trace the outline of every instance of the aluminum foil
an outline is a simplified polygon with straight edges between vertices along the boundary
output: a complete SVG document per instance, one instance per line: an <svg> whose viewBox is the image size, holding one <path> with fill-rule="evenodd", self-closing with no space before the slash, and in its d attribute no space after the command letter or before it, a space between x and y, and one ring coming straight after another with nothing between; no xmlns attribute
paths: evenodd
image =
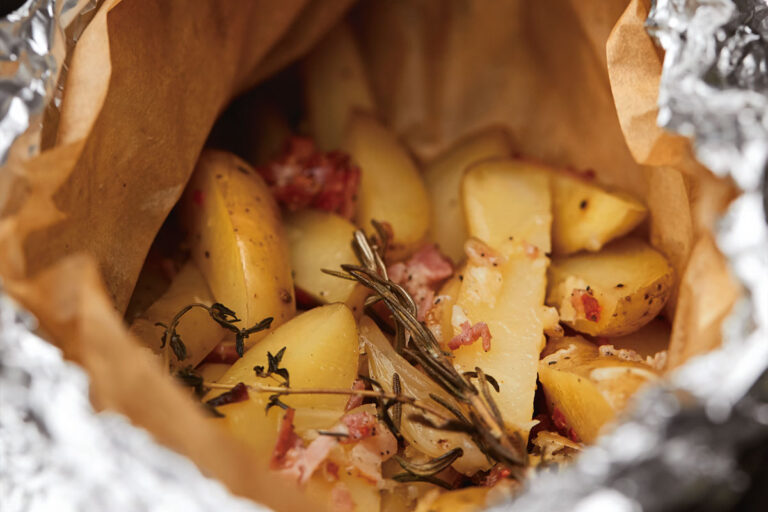
<svg viewBox="0 0 768 512"><path fill-rule="evenodd" d="M719 224L717 239L736 276L744 282L746 293L724 328L723 348L691 361L662 384L638 395L620 425L560 474L544 473L530 481L523 496L499 509L520 511L667 510L696 505L696 510L717 510L745 504L741 495L751 484L748 471L768 459L768 238L764 168L768 159L768 5L754 0L656 0L649 16L647 27L666 53L659 97L659 125L693 138L698 159L720 176L730 176L743 192ZM115 414L93 412L88 399L87 378L80 368L63 360L59 351L32 333L35 324L0 291L0 502L3 512L37 510L211 510L253 511L265 509L232 496L219 484L203 476L188 460L155 443L149 435ZM57 82L65 71L64 48L72 45L85 24L84 13L98 4L98 0L31 0L0 24L0 158L3 163L22 132L37 134L43 109L49 104L56 108ZM32 154L38 149L32 136L30 146L22 149Z"/></svg>

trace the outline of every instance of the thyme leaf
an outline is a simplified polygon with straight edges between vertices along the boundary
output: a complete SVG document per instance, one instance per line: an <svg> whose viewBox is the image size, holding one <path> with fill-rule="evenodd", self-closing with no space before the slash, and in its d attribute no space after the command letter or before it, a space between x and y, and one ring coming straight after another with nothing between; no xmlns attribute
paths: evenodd
<svg viewBox="0 0 768 512"><path fill-rule="evenodd" d="M269 317L248 328L242 329L234 324L240 321L235 312L220 303L215 303L210 306L200 303L191 303L176 313L169 324L158 322L154 325L166 328L161 337L161 350L168 344L180 362L188 357L187 349L176 329L183 316L192 309L197 308L205 309L209 313L210 317L220 325L236 334L236 348L238 356L242 358L244 351L244 342L251 334L270 328L273 318Z"/></svg>

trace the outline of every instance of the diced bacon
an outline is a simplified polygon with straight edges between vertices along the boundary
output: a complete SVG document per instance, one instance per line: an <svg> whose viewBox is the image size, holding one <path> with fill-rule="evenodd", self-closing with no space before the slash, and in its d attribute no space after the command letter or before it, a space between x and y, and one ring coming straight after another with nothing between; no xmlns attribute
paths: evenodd
<svg viewBox="0 0 768 512"><path fill-rule="evenodd" d="M360 179L360 169L351 163L349 155L340 151L320 152L316 147L313 140L305 137L292 137L287 140L282 153L271 162L257 169L270 187L277 201L290 211L294 211L305 208L313 208L333 212L351 220L354 216L357 195Z"/></svg>
<svg viewBox="0 0 768 512"><path fill-rule="evenodd" d="M339 442L334 438L329 436L320 436L313 440L306 448L302 441L295 433L293 425L293 420L295 413L295 409L288 409L283 418L277 440L270 463L270 469L279 470L284 474L295 479L301 484L305 484L326 459L331 451Z"/></svg>
<svg viewBox="0 0 768 512"><path fill-rule="evenodd" d="M466 321L460 325L462 331L451 339L448 345L448 349L455 350L465 345L470 345L482 337L482 346L484 351L489 351L491 347L491 334L488 325L484 322L478 322L473 325Z"/></svg>
<svg viewBox="0 0 768 512"><path fill-rule="evenodd" d="M378 425L378 421L376 417L367 411L345 414L341 419L342 424L347 427L349 437L343 442L348 443L359 441L368 437L375 435Z"/></svg>
<svg viewBox="0 0 768 512"><path fill-rule="evenodd" d="M326 477L329 481L333 481L338 480L339 476L339 466L335 462L331 461L327 461L325 465L325 473Z"/></svg>
<svg viewBox="0 0 768 512"><path fill-rule="evenodd" d="M524 252L527 257L531 259L536 259L539 255L540 250L537 246L526 241L522 241Z"/></svg>
<svg viewBox="0 0 768 512"><path fill-rule="evenodd" d="M349 398L345 407L345 411L349 411L358 407L363 404L363 396L359 395L351 395ZM352 390L359 391L366 390L366 383L362 379L358 379L354 381L352 386Z"/></svg>
<svg viewBox="0 0 768 512"><path fill-rule="evenodd" d="M221 363L232 364L239 359L236 349L235 343L230 341L222 341L206 356L203 362L208 363Z"/></svg>
<svg viewBox="0 0 768 512"><path fill-rule="evenodd" d="M295 414L295 410L289 407L286 411L281 422L277 440L272 455L270 462L270 468L275 470L284 468L286 464L286 457L291 449L298 448L303 444L300 438L296 435L293 425L293 421Z"/></svg>
<svg viewBox="0 0 768 512"><path fill-rule="evenodd" d="M249 396L247 386L241 382L236 384L233 388L207 401L206 404L207 404L213 407L217 407L248 400Z"/></svg>
<svg viewBox="0 0 768 512"><path fill-rule="evenodd" d="M417 317L418 321L424 321L427 313L432 306L435 293L441 284L453 274L453 266L449 259L440 252L436 245L427 243L405 262L399 262L389 266L387 270L390 280L404 287L414 300L417 306Z"/></svg>
<svg viewBox="0 0 768 512"><path fill-rule="evenodd" d="M571 295L571 303L577 313L584 318L593 322L599 322L602 308L590 289L574 289Z"/></svg>
<svg viewBox="0 0 768 512"><path fill-rule="evenodd" d="M561 410L553 406L551 415L552 421L555 427L560 434L565 436L575 442L581 442L579 437L573 428L569 426L565 417Z"/></svg>
<svg viewBox="0 0 768 512"><path fill-rule="evenodd" d="M509 469L500 464L497 464L490 469L487 473L480 478L476 479L476 483L481 486L488 487L492 487L502 480L508 477L512 473Z"/></svg>
<svg viewBox="0 0 768 512"><path fill-rule="evenodd" d="M355 509L355 505L348 487L342 482L337 482L330 491L331 510L338 512L353 512Z"/></svg>
<svg viewBox="0 0 768 512"><path fill-rule="evenodd" d="M382 425L376 425L369 436L358 441L352 449L350 453L351 461L360 476L374 483L378 482L382 479L381 472L381 463L397 453L398 446L396 439L388 429Z"/></svg>
<svg viewBox="0 0 768 512"><path fill-rule="evenodd" d="M481 266L491 266L495 267L503 262L503 256L486 244L480 240L475 238L470 238L465 242L464 251L470 264Z"/></svg>

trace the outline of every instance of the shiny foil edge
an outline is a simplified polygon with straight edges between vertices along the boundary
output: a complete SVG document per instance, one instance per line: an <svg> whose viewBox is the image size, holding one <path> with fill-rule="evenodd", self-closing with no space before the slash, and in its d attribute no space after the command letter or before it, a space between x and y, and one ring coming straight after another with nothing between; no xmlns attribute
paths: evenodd
<svg viewBox="0 0 768 512"><path fill-rule="evenodd" d="M736 492L749 484L736 468L735 450L740 442L764 436L768 425L767 375L752 383L768 364L764 337L768 307L766 279L768 239L765 227L765 199L759 188L768 150L764 125L765 99L762 81L768 76L760 58L742 49L757 44L741 27L763 17L753 15L765 4L758 2L657 0L648 19L649 30L666 52L660 94L660 126L694 138L697 158L720 176L731 176L744 192L719 224L718 243L749 292L726 324L723 349L690 362L666 383L639 395L619 426L584 453L572 468L535 477L518 500L501 508L508 510L661 510L700 498L702 486L725 486ZM121 416L93 411L88 400L87 377L79 367L63 360L59 351L31 332L35 325L0 292L0 477L0 492L5 510L69 510L265 510L228 494L217 482L205 478L188 460L155 443L145 431L135 428ZM55 44L62 12L82 1L31 0L12 17L0 22L0 57L19 64L15 76L0 76L0 94L0 160L4 161L15 139L27 129L39 129L39 118L48 98L56 98L57 63L62 64L62 52ZM729 62L735 59L739 69L729 69Z"/></svg>
<svg viewBox="0 0 768 512"><path fill-rule="evenodd" d="M35 328L34 321L6 296L0 296L0 381L2 385L0 396L0 500L3 512L22 511L186 511L264 512L268 509L247 500L232 496L222 484L201 474L198 468L186 458L158 444L144 429L134 427L123 415L93 411L88 394L88 378L81 368L64 360L60 350L31 332Z"/></svg>

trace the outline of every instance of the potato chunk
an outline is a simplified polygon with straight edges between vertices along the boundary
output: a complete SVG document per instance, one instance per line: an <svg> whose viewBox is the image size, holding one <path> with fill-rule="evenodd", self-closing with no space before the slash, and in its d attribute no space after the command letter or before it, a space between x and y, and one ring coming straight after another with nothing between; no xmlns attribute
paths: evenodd
<svg viewBox="0 0 768 512"><path fill-rule="evenodd" d="M631 231L645 219L647 212L645 206L636 199L622 192L609 192L598 186L564 172L550 170L553 210L552 241L554 254L567 255L581 250L598 251L609 241L623 236Z"/></svg>
<svg viewBox="0 0 768 512"><path fill-rule="evenodd" d="M457 143L430 163L425 169L424 177L431 202L433 223L431 232L432 238L440 247L443 253L447 255L456 263L464 259L464 243L468 237L466 223L464 217L460 191L462 177L465 171L471 165L486 159L509 157L511 150L508 132L500 128L492 128L475 134Z"/></svg>
<svg viewBox="0 0 768 512"><path fill-rule="evenodd" d="M356 109L368 112L375 112L375 103L366 76L362 60L351 30L346 23L340 23L310 52L302 64L304 79L304 92L310 131L320 148L326 151L339 149L350 114Z"/></svg>
<svg viewBox="0 0 768 512"><path fill-rule="evenodd" d="M234 155L221 151L205 150L201 156L196 169L182 199L182 216L192 248L192 256L207 282L216 301L235 311L242 320L242 326L250 326L267 317L274 317L273 328L290 319L296 313L290 263L290 251L283 230L278 208L266 184L252 168ZM246 342L251 344L268 333L262 332L251 336Z"/></svg>
<svg viewBox="0 0 768 512"><path fill-rule="evenodd" d="M551 205L548 176L538 168L517 160L497 160L478 163L467 171L462 181L462 194L464 210L470 236L474 236L496 249L500 248L503 242L511 241L524 242L537 248L542 252L547 253L551 250L550 237L550 229L552 221Z"/></svg>
<svg viewBox="0 0 768 512"><path fill-rule="evenodd" d="M288 216L285 221L285 229L291 250L291 264L293 269L295 285L321 303L346 302L351 298L357 286L355 282L339 278L323 273L322 269L340 270L340 264L356 263L357 259L351 244L356 227L347 220L336 214L315 210L306 210Z"/></svg>
<svg viewBox="0 0 768 512"><path fill-rule="evenodd" d="M456 367L463 372L479 367L497 379L502 390L496 397L509 431L517 431L526 438L531 425L538 359L544 343L542 313L546 286L547 252L550 245L550 191L547 176L512 161L489 161L472 167L465 175L462 186L465 210L470 235L485 241L497 254L491 259L476 261L471 257L460 274L461 286L451 320L455 335L461 332L462 325L486 322L491 334L491 348L486 352L480 342L458 348L454 353Z"/></svg>
<svg viewBox="0 0 768 512"><path fill-rule="evenodd" d="M563 422L578 440L589 443L594 442L603 426L612 420L619 411L623 409L631 396L644 384L657 378L657 372L645 363L621 358L618 352L603 350L603 355L595 345L577 336L549 341L546 351L551 353L539 362L539 378L555 422Z"/></svg>
<svg viewBox="0 0 768 512"><path fill-rule="evenodd" d="M421 174L408 153L393 134L372 117L358 113L353 116L347 131L345 147L361 170L361 179L358 202L357 225L370 233L372 229L371 221L389 222L394 232L391 248L393 260L402 259L417 249L424 240L430 226L431 212L429 200Z"/></svg>
<svg viewBox="0 0 768 512"><path fill-rule="evenodd" d="M187 262L174 278L168 290L138 318L130 325L130 331L156 352L160 351L161 338L166 328L155 324L160 323L168 325L176 314L183 308L192 303L212 304L213 299L205 280L194 262ZM171 353L169 362L172 370L190 366L196 366L228 333L213 320L207 312L196 307L185 314L178 325L177 330L186 348L187 356L184 360L179 360Z"/></svg>
<svg viewBox="0 0 768 512"><path fill-rule="evenodd" d="M621 336L637 330L649 322L660 312L668 298L674 282L673 269L664 256L642 241L635 239L623 239L608 245L598 253L585 253L553 259L549 272L547 304L558 308L561 321L578 331L595 336Z"/></svg>

